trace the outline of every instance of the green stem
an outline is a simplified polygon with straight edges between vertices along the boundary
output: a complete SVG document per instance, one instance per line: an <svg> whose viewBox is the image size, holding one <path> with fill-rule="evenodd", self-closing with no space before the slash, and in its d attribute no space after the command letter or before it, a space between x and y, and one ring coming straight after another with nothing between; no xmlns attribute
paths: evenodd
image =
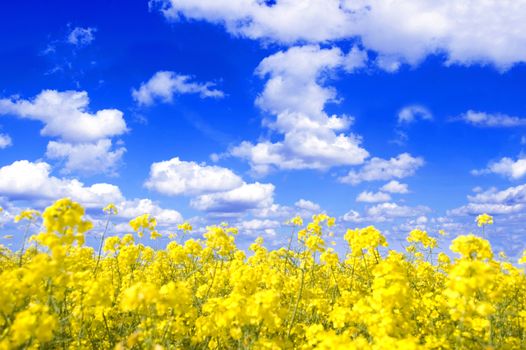
<svg viewBox="0 0 526 350"><path fill-rule="evenodd" d="M288 339L290 336L291 331L294 324L298 309L300 300L301 300L302 295L304 286L305 276L305 268L304 266L301 270L301 278L300 287L296 300L295 305L292 316L289 326L287 334Z"/></svg>
<svg viewBox="0 0 526 350"><path fill-rule="evenodd" d="M25 248L25 244L27 239L27 235L29 231L29 228L31 223L30 220L26 226L26 227L23 238L21 249L20 253L19 266L22 266L24 252Z"/></svg>
<svg viewBox="0 0 526 350"><path fill-rule="evenodd" d="M107 222L106 220L105 228L101 237L100 246L99 244L97 260L96 265L94 271L94 275L96 275L100 262L102 250L105 238L105 235L108 229L111 214L109 213L108 212Z"/></svg>

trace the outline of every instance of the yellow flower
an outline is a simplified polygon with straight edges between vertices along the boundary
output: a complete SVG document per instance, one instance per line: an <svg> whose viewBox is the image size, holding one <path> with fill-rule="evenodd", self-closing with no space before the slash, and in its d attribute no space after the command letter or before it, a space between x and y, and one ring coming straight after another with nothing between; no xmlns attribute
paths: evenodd
<svg viewBox="0 0 526 350"><path fill-rule="evenodd" d="M107 252L111 252L113 253L117 251L119 249L121 242L120 238L116 236L111 236L113 237L108 237L104 242L103 250Z"/></svg>
<svg viewBox="0 0 526 350"><path fill-rule="evenodd" d="M103 209L104 212L110 215L114 215L118 214L118 211L116 206L112 202L105 207Z"/></svg>
<svg viewBox="0 0 526 350"><path fill-rule="evenodd" d="M421 243L422 244L424 248L435 248L437 244L436 239L429 237L426 231L415 229L416 230L412 230L406 240L409 242L417 243Z"/></svg>
<svg viewBox="0 0 526 350"><path fill-rule="evenodd" d="M303 221L301 217L299 216L297 216L288 221L288 223L293 225L296 226L303 226Z"/></svg>
<svg viewBox="0 0 526 350"><path fill-rule="evenodd" d="M184 222L184 223L178 225L178 229L181 230L185 232L192 231L193 228L192 227L188 222Z"/></svg>
<svg viewBox="0 0 526 350"><path fill-rule="evenodd" d="M150 239L154 240L158 238L162 237L162 236L158 231L154 230L152 231L150 231Z"/></svg>
<svg viewBox="0 0 526 350"><path fill-rule="evenodd" d="M476 259L493 259L493 253L489 241L476 236L472 234L469 235L459 236L452 241L450 248L453 252L460 253L463 258Z"/></svg>
<svg viewBox="0 0 526 350"><path fill-rule="evenodd" d="M132 228L138 235L139 237L143 237L145 231L155 231L157 224L157 223L156 219L152 217L151 218L149 214L143 214L131 220L130 220L129 224Z"/></svg>
<svg viewBox="0 0 526 350"><path fill-rule="evenodd" d="M485 213L484 214L478 215L476 219L476 222L479 227L486 226L484 225L489 225L493 224L493 217Z"/></svg>
<svg viewBox="0 0 526 350"><path fill-rule="evenodd" d="M361 229L348 230L344 237L344 239L348 242L351 249L351 255L355 257L361 256L365 251L368 253L373 253L380 246L388 246L387 242L384 236L373 226L369 226Z"/></svg>
<svg viewBox="0 0 526 350"><path fill-rule="evenodd" d="M30 209L29 209L22 211L20 214L16 215L14 220L16 223L24 219L32 222L36 221L40 216L40 212Z"/></svg>
<svg viewBox="0 0 526 350"><path fill-rule="evenodd" d="M50 341L52 339L54 330L57 326L58 323L54 315L49 314L49 309L47 306L36 304L30 304L28 308L18 313L15 318L11 327L11 338L13 345L20 346L33 337L43 343Z"/></svg>
<svg viewBox="0 0 526 350"><path fill-rule="evenodd" d="M450 250L460 256L451 259L446 251L431 252L437 241L422 230L412 230L407 237L409 254L393 250L379 251L380 247L387 246L387 238L373 226L348 230L345 235L349 251L343 261L338 253L344 253L346 247L326 248L325 237L332 237L334 220L326 214L314 215L311 222L298 229L298 241L292 245L293 235L285 242L289 247L270 248L282 239L271 237L267 248L260 236L250 245L246 236L236 237L237 229L227 225L209 226L201 239L195 238L183 242L169 241L164 249L158 241L149 245L134 242L135 233L108 237L102 242L104 254L97 254L91 246L82 246L84 235L92 224L84 218L84 207L68 199L61 199L44 211L42 232L32 236L32 247L15 251L0 244L0 349L113 348L121 350L134 348L215 349L246 348L259 350L296 349L340 350L427 349L523 349L526 326L525 300L522 291L526 285L526 272L501 255L502 260L494 260L490 242L474 235L459 236L452 240ZM148 234L154 239L160 236L155 218L146 214L129 221L133 230L141 235ZM191 227L185 223L180 226L181 234ZM526 250L518 262L526 263ZM247 252L236 243L249 247Z"/></svg>

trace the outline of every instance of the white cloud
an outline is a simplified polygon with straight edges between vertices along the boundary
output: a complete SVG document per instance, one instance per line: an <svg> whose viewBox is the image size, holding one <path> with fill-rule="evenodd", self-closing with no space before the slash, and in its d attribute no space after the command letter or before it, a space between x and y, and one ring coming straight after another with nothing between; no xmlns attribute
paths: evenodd
<svg viewBox="0 0 526 350"><path fill-rule="evenodd" d="M468 198L470 202L479 203L490 203L507 204L526 203L526 184L506 188L505 190L500 190L500 191L495 188L491 188L485 191L481 191L474 195L469 195Z"/></svg>
<svg viewBox="0 0 526 350"><path fill-rule="evenodd" d="M59 178L50 175L50 165L43 162L30 162L25 159L0 168L0 206L9 209L9 216L12 222L13 213L18 213L22 209L14 207L15 203L22 203L37 208L48 206L51 202L61 198L68 197L78 202L88 209L93 209L90 213L90 217L96 225L95 232L105 225L102 208L113 202L117 207L118 213L114 221L118 232L131 232L127 220L146 213L150 214L157 218L159 227L174 229L174 225L183 222L183 216L176 210L163 208L157 203L149 199L140 199L126 200L117 186L105 183L98 183L88 186L75 179Z"/></svg>
<svg viewBox="0 0 526 350"><path fill-rule="evenodd" d="M385 218L408 217L417 217L422 215L427 212L429 212L429 208L422 206L413 207L401 205L394 203L389 202L387 203L382 203L372 207L368 208L367 215L374 218Z"/></svg>
<svg viewBox="0 0 526 350"><path fill-rule="evenodd" d="M351 210L343 215L341 219L346 222L363 223L379 223L404 218L417 218L423 216L430 211L430 208L423 206L415 206L415 207L403 205L391 202L385 202L373 206L366 209L363 215L355 210Z"/></svg>
<svg viewBox="0 0 526 350"><path fill-rule="evenodd" d="M382 0L328 0L324 1L314 0L299 1L293 0L278 0L272 4L256 0L153 0L149 4L158 5L165 16L172 20L188 19L203 20L223 25L229 33L238 36L290 44L301 42L314 43L358 38L365 47L378 53L380 66L394 71L402 63L416 64L431 54L443 54L446 58L446 64L459 64L490 63L504 70L517 62L526 62L526 22L523 17L526 12L526 1L520 0L504 3L500 0L488 0L483 2L450 0L441 1L417 0L386 1Z"/></svg>
<svg viewBox="0 0 526 350"><path fill-rule="evenodd" d="M402 59L395 55L392 56L388 55L380 55L376 58L375 62L378 67L388 72L393 73L399 70L402 64L401 60Z"/></svg>
<svg viewBox="0 0 526 350"><path fill-rule="evenodd" d="M502 190L498 190L495 188L491 188L485 191L480 191L473 195L468 195L469 204L450 210L447 214L454 215L475 215L483 213L496 214L507 214L521 212L526 208L526 184L517 186L512 187Z"/></svg>
<svg viewBox="0 0 526 350"><path fill-rule="evenodd" d="M191 200L191 206L196 209L209 212L232 213L240 213L252 209L268 207L273 204L274 185L270 184L262 184L258 182L250 184L244 184L239 187L229 191L206 194L197 197Z"/></svg>
<svg viewBox="0 0 526 350"><path fill-rule="evenodd" d="M423 157L414 157L407 153L403 153L395 157L388 160L375 157L371 159L358 171L351 170L346 176L339 179L342 183L357 184L364 181L387 180L395 178L403 178L413 175L417 169L421 167L424 163Z"/></svg>
<svg viewBox="0 0 526 350"><path fill-rule="evenodd" d="M80 143L76 144L60 142L50 141L47 146L46 157L56 160L66 160L62 171L67 174L77 171L85 175L91 175L97 173L103 173L115 176L117 168L121 161L122 157L126 151L125 147L112 148L112 142L108 139L102 139L92 143Z"/></svg>
<svg viewBox="0 0 526 350"><path fill-rule="evenodd" d="M5 196L13 200L37 200L42 199L53 200L65 197L69 197L79 202L88 207L102 207L111 202L117 202L124 199L118 187L107 183L97 183L90 186L86 186L81 182L75 179L67 179L50 176L50 165L44 162L38 162L34 163L26 160L21 160L0 168L0 196Z"/></svg>
<svg viewBox="0 0 526 350"><path fill-rule="evenodd" d="M208 0L196 2L189 0L184 1L154 0L149 4L161 4L164 15L170 19L177 20L183 16L190 19L207 20L211 22L223 24L230 33L255 39L264 38L289 43L303 40L316 42L336 38L346 38L349 20L336 1L314 1L310 0L305 2L289 1L278 1L272 6L267 6L264 2L253 0Z"/></svg>
<svg viewBox="0 0 526 350"><path fill-rule="evenodd" d="M380 188L382 189L381 190L385 192L394 193L405 194L409 192L408 187L408 185L406 184L401 183L395 180L392 180Z"/></svg>
<svg viewBox="0 0 526 350"><path fill-rule="evenodd" d="M132 95L136 102L141 105L152 105L156 100L160 100L164 102L171 102L175 94L199 94L201 98L223 98L225 93L212 87L216 84L210 82L202 83L191 82L192 77L186 75L182 75L169 71L159 71L153 75L147 83L142 83L139 89L132 90Z"/></svg>
<svg viewBox="0 0 526 350"><path fill-rule="evenodd" d="M58 137L66 142L75 143L91 142L106 138L123 134L128 130L121 111L114 109L106 109L100 110L93 114L87 111L89 100L87 92L83 91L67 91L61 92L54 90L44 90L32 100L26 100L17 98L0 99L0 114L9 114L24 118L41 121L45 125L41 132L42 136L51 136Z"/></svg>
<svg viewBox="0 0 526 350"><path fill-rule="evenodd" d="M358 69L367 67L368 57L367 51L361 49L354 45L349 52L345 55L343 63L344 68L346 71L351 73Z"/></svg>
<svg viewBox="0 0 526 350"><path fill-rule="evenodd" d="M420 216L413 221L417 224L425 224L430 220L425 216Z"/></svg>
<svg viewBox="0 0 526 350"><path fill-rule="evenodd" d="M414 229L429 230L428 225L430 220L429 220L427 216L423 215L413 218L408 219L404 222L396 227L394 227L394 230L400 232L409 232Z"/></svg>
<svg viewBox="0 0 526 350"><path fill-rule="evenodd" d="M522 118L514 116L510 116L505 114L499 113L492 114L484 112L479 112L471 110L466 111L468 112L462 114L456 119L461 120L472 125L482 127L511 127L526 126L526 118Z"/></svg>
<svg viewBox="0 0 526 350"><path fill-rule="evenodd" d="M354 210L350 210L350 211L344 214L342 218L343 221L350 222L355 222L357 223L362 222L365 220L360 213Z"/></svg>
<svg viewBox="0 0 526 350"><path fill-rule="evenodd" d="M125 151L123 147L113 149L110 138L124 133L128 131L122 112L116 109L103 109L91 114L88 110L89 100L87 92L83 91L68 91L44 90L32 100L25 100L18 97L0 99L0 114L16 116L25 119L37 120L45 124L40 133L44 136L57 137L59 141L50 141L47 148L47 156L51 159L66 159L64 172L80 171L80 175L100 173L115 173L116 167Z"/></svg>
<svg viewBox="0 0 526 350"><path fill-rule="evenodd" d="M182 161L177 157L168 160L151 164L149 177L145 184L146 187L166 195L193 195L211 192L218 192L230 190L237 188L243 185L243 180L229 169L217 166L210 166L193 162Z"/></svg>
<svg viewBox="0 0 526 350"><path fill-rule="evenodd" d="M12 141L11 137L7 134L0 133L0 149L3 149L8 147L12 145Z"/></svg>
<svg viewBox="0 0 526 350"><path fill-rule="evenodd" d="M190 202L191 207L218 216L225 216L240 215L248 211L255 215L259 212L276 210L281 211L282 207L274 204L273 199L275 186L271 184L253 183L246 183L237 175L229 169L217 166L209 166L204 163L182 161L176 157L172 159L152 164L149 177L145 183L146 187L166 195L188 195L193 196ZM317 204L301 199L297 204L306 207L314 208Z"/></svg>
<svg viewBox="0 0 526 350"><path fill-rule="evenodd" d="M363 191L357 196L356 201L359 202L373 203L384 202L391 200L391 196L388 194L380 191L375 193L367 191Z"/></svg>
<svg viewBox="0 0 526 350"><path fill-rule="evenodd" d="M418 119L427 120L432 120L433 116L429 110L423 106L419 105L411 105L405 107L399 111L398 116L398 124L408 124L413 122Z"/></svg>
<svg viewBox="0 0 526 350"><path fill-rule="evenodd" d="M278 219L284 221L288 220L296 216L300 216L303 218L310 219L313 215L325 212L320 205L311 201L303 199L299 199L299 200L295 202L293 206L280 205L275 203L259 208L250 211L253 216L260 218L273 218Z"/></svg>
<svg viewBox="0 0 526 350"><path fill-rule="evenodd" d="M183 219L182 215L176 210L162 208L156 203L149 199L135 199L133 200L129 200L123 201L117 204L118 216L122 218L129 219L134 218L140 215L147 213L157 218L159 225L165 225L181 223Z"/></svg>
<svg viewBox="0 0 526 350"><path fill-rule="evenodd" d="M275 220L262 219L252 219L250 220L244 220L236 223L234 226L238 228L241 234L253 236L259 235L263 233L268 236L276 236L276 229L280 228L281 226L280 222Z"/></svg>
<svg viewBox="0 0 526 350"><path fill-rule="evenodd" d="M522 178L526 173L526 158L520 158L516 160L506 157L504 157L498 161L490 163L487 168L480 170L474 170L470 172L474 175L481 175L485 174L492 173L498 174L509 178L515 180Z"/></svg>
<svg viewBox="0 0 526 350"><path fill-rule="evenodd" d="M230 150L231 155L248 160L254 173L265 174L274 169L327 169L333 166L361 164L368 155L367 151L360 146L361 140L357 135L343 133L350 127L353 119L348 116L328 115L324 109L327 102L336 102L336 90L321 85L328 72L341 67L348 69L349 57L344 55L339 48L323 49L317 46L290 47L287 51L281 51L264 59L259 65L256 71L261 77L268 77L264 90L257 98L256 103L261 109L275 116L275 120L265 120L264 125L283 136L282 140L274 142L264 140L254 144L246 141ZM352 66L360 65L359 60L353 58ZM356 50L352 55L357 56Z"/></svg>
<svg viewBox="0 0 526 350"><path fill-rule="evenodd" d="M320 213L321 209L320 205L311 201L303 199L297 200L294 204L296 208L302 209L309 212L316 213Z"/></svg>
<svg viewBox="0 0 526 350"><path fill-rule="evenodd" d="M449 211L448 215L458 216L469 215L476 215L486 213L493 215L498 214L508 214L520 212L524 210L524 204L512 204L510 205L506 204L484 203L469 203L469 204Z"/></svg>
<svg viewBox="0 0 526 350"><path fill-rule="evenodd" d="M88 28L76 27L67 35L67 42L73 45L80 46L85 46L90 44L95 39L94 34L97 30L96 28L86 27Z"/></svg>

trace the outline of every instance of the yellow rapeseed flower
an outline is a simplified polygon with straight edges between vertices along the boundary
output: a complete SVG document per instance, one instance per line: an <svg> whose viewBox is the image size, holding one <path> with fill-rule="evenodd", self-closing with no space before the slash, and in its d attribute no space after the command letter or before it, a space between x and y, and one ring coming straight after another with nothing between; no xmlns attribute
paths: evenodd
<svg viewBox="0 0 526 350"><path fill-rule="evenodd" d="M493 224L493 218L491 215L484 213L485 214L478 215L476 218L476 222L479 227L482 227L486 225L490 225Z"/></svg>
<svg viewBox="0 0 526 350"><path fill-rule="evenodd" d="M118 214L118 210L114 203L110 203L105 207L103 208L103 212L104 212L111 215L116 215Z"/></svg>
<svg viewBox="0 0 526 350"><path fill-rule="evenodd" d="M17 223L21 221L22 220L27 220L33 222L37 220L41 215L39 211L30 209L28 209L23 211L19 214L15 216L14 222Z"/></svg>
<svg viewBox="0 0 526 350"><path fill-rule="evenodd" d="M456 237L451 243L452 254L440 249L435 254L436 240L420 229L411 230L407 239L409 246L401 251L379 249L387 246L387 238L374 226L351 229L344 235L349 247L326 247L325 238L330 239L334 220L326 214L315 215L305 226L299 219L292 224L301 224L297 238L292 234L289 247L268 248L261 236L248 244L245 236L237 237L237 228L226 225L208 226L202 237L180 241L156 242L155 248L135 241L135 234L109 236L102 240L101 254L84 243L84 235L90 234L92 223L86 219L81 205L68 199L60 199L44 211L42 232L32 235L30 248L14 251L0 244L0 349L130 349L135 348L164 349L316 349L320 350L447 349L520 349L525 347L526 301L522 292L526 287L526 272L512 263L503 255L494 256L489 241L471 234ZM129 222L136 234L157 238L160 234L156 219L145 213ZM179 228L183 232L192 228L183 223ZM526 263L526 250L518 262ZM248 251L236 244L249 245Z"/></svg>

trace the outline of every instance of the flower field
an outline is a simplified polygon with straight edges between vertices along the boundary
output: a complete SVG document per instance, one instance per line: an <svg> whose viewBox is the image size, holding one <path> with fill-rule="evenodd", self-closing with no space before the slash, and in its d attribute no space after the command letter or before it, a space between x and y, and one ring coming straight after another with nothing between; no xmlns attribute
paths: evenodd
<svg viewBox="0 0 526 350"><path fill-rule="evenodd" d="M448 252L438 251L436 237L423 231L413 230L408 234L406 251L390 250L385 237L373 226L348 230L345 235L347 254L342 258L330 247L334 219L322 213L305 224L299 216L291 220L292 233L288 247L270 251L265 248L262 239L257 239L247 252L238 249L235 243L236 229L225 225L209 227L201 240L173 238L164 250L156 250L137 242L167 234L156 230L156 220L146 214L130 221L130 235L101 237L100 249L84 245L85 234L92 228L80 204L62 198L42 213L43 225L40 232L30 237L18 251L0 249L0 349L72 348L111 349L513 349L526 348L526 276L520 266L526 259L511 262L504 256L495 257L488 241L473 235L460 236L454 239ZM37 211L24 211L15 219L29 224L41 219ZM479 225L492 224L491 216L479 216ZM192 229L188 223L179 226L179 236ZM109 219L117 210L111 205L105 208Z"/></svg>

